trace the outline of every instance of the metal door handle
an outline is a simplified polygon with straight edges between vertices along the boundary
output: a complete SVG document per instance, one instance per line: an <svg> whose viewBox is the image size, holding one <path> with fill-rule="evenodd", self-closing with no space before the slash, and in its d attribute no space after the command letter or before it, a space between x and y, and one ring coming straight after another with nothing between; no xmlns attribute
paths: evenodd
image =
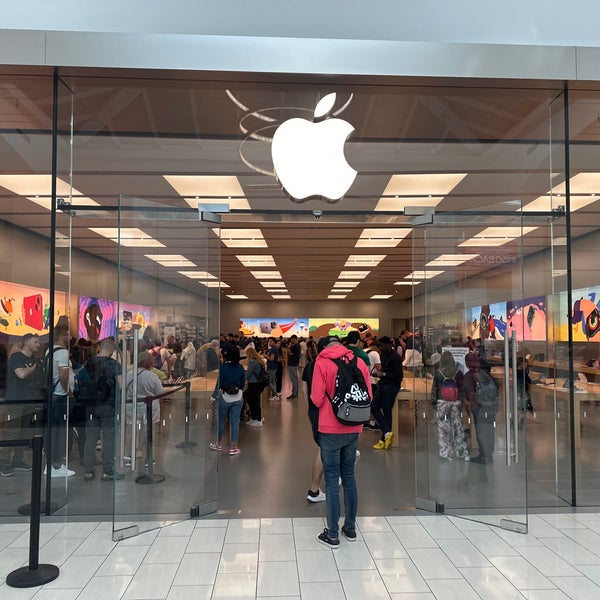
<svg viewBox="0 0 600 600"><path fill-rule="evenodd" d="M510 387L509 364L509 341L508 336L505 335L504 340L504 367L505 411L505 421L506 443L506 462L507 466L511 466L512 462L511 449L511 444L510 409Z"/></svg>
<svg viewBox="0 0 600 600"><path fill-rule="evenodd" d="M513 417L514 439L514 462L519 463L519 453L518 416L518 371L521 365L517 365L517 350L516 331L512 330L512 351L513 373Z"/></svg>

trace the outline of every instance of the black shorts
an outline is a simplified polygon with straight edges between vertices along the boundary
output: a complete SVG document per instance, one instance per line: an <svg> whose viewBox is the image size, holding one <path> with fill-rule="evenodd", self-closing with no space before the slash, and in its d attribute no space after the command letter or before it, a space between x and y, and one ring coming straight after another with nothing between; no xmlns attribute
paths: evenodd
<svg viewBox="0 0 600 600"><path fill-rule="evenodd" d="M308 415L311 425L314 440L317 445L319 445L318 419L319 417L319 409L310 403L309 404L308 411Z"/></svg>

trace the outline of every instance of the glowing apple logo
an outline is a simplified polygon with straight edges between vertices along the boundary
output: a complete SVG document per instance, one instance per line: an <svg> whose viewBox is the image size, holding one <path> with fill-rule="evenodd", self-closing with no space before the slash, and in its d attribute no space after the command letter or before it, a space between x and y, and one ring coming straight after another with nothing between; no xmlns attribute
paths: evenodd
<svg viewBox="0 0 600 600"><path fill-rule="evenodd" d="M336 100L336 93L327 95L319 101L315 109L313 122L299 118L292 118L282 123L275 132L272 142L272 158L276 175L287 194L293 199L302 201L317 197L334 202L340 200L352 185L357 173L347 162L344 153L344 144L354 129L350 123L338 118L327 118Z"/></svg>

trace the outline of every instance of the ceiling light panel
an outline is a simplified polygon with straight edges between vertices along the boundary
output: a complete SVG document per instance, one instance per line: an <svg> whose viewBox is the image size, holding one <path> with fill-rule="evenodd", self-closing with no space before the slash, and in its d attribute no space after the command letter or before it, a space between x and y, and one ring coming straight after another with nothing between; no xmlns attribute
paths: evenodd
<svg viewBox="0 0 600 600"><path fill-rule="evenodd" d="M266 288L266 291L270 293L286 293L289 291L285 288Z"/></svg>
<svg viewBox="0 0 600 600"><path fill-rule="evenodd" d="M338 300L345 299L347 295L331 294L326 298L329 300Z"/></svg>
<svg viewBox="0 0 600 600"><path fill-rule="evenodd" d="M479 256L479 254L444 254L439 256L435 259L427 263L427 266L442 266L446 267L451 266L458 266Z"/></svg>
<svg viewBox="0 0 600 600"><path fill-rule="evenodd" d="M179 274L183 275L192 279L207 280L215 280L218 278L206 271L178 271Z"/></svg>
<svg viewBox="0 0 600 600"><path fill-rule="evenodd" d="M334 283L333 286L334 288L341 287L356 287L361 282L357 281L353 281L347 280L349 281L339 281Z"/></svg>
<svg viewBox="0 0 600 600"><path fill-rule="evenodd" d="M382 300L391 298L392 296L391 294L387 295L388 294L377 294L379 295L374 295L370 297L370 299L377 300Z"/></svg>
<svg viewBox="0 0 600 600"><path fill-rule="evenodd" d="M248 268L253 267L276 267L274 259L272 255L236 255L236 257L243 265L243 266Z"/></svg>
<svg viewBox="0 0 600 600"><path fill-rule="evenodd" d="M537 229L537 227L490 227L485 229L471 238L459 244L460 247L494 247L503 245Z"/></svg>
<svg viewBox="0 0 600 600"><path fill-rule="evenodd" d="M244 192L236 176L214 176L162 175L165 179L192 208L197 208L198 204L221 203L229 203L230 209L243 210L249 210L250 208Z"/></svg>
<svg viewBox="0 0 600 600"><path fill-rule="evenodd" d="M544 195L535 199L520 209L524 212L542 211L545 212L551 211L561 205L565 205L565 197L556 195L552 196L548 195ZM570 201L571 212L574 212L583 208L599 200L600 200L600 197L588 195L577 195L571 194Z"/></svg>
<svg viewBox="0 0 600 600"><path fill-rule="evenodd" d="M113 241L125 247L165 247L164 245L141 230L136 228L121 228L102 227L98 228L89 228L89 230Z"/></svg>
<svg viewBox="0 0 600 600"><path fill-rule="evenodd" d="M272 295L272 298L275 299L291 299L291 296L287 294L275 294L277 295Z"/></svg>
<svg viewBox="0 0 600 600"><path fill-rule="evenodd" d="M223 282L213 281L201 281L197 282L204 286L210 288L230 288L230 286Z"/></svg>
<svg viewBox="0 0 600 600"><path fill-rule="evenodd" d="M371 271L341 271L337 279L357 279L355 278L364 279L369 275Z"/></svg>
<svg viewBox="0 0 600 600"><path fill-rule="evenodd" d="M247 299L249 298L245 295L234 295L236 294L229 295L228 293L227 297L231 299L237 300L242 299Z"/></svg>
<svg viewBox="0 0 600 600"><path fill-rule="evenodd" d="M251 271L251 274L257 279L282 279L281 275L279 271L275 270L276 271Z"/></svg>
<svg viewBox="0 0 600 600"><path fill-rule="evenodd" d="M223 244L229 248L266 248L267 245L261 230L259 229L220 229L220 238Z"/></svg>
<svg viewBox="0 0 600 600"><path fill-rule="evenodd" d="M345 267L363 267L368 266L375 267L388 255L349 255L348 259L346 260Z"/></svg>
<svg viewBox="0 0 600 600"><path fill-rule="evenodd" d="M430 279L443 273L443 270L430 270L424 271L414 271L410 274L405 277L405 279L412 279L421 280Z"/></svg>
<svg viewBox="0 0 600 600"><path fill-rule="evenodd" d="M331 293L350 293L355 290L352 288L336 288L334 287L331 291Z"/></svg>
<svg viewBox="0 0 600 600"><path fill-rule="evenodd" d="M422 281L413 280L409 281L400 281L394 282L393 286L394 285L399 286L415 286L420 284L421 282Z"/></svg>
<svg viewBox="0 0 600 600"><path fill-rule="evenodd" d="M268 288L287 288L286 284L282 281L259 281L259 282L263 287Z"/></svg>
<svg viewBox="0 0 600 600"><path fill-rule="evenodd" d="M156 262L161 265L167 267L195 267L196 265L192 262L182 255L173 254L175 255L144 255L149 259Z"/></svg>
<svg viewBox="0 0 600 600"><path fill-rule="evenodd" d="M395 247L413 230L410 228L364 228L354 247L367 247L371 248L380 247Z"/></svg>

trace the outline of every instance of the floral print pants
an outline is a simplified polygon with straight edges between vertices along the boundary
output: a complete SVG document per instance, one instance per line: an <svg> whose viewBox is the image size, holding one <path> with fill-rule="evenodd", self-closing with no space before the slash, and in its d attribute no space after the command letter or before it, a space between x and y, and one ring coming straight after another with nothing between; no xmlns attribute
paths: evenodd
<svg viewBox="0 0 600 600"><path fill-rule="evenodd" d="M439 455L444 458L453 458L456 456L460 458L464 458L469 456L469 452L465 438L462 420L462 410L459 402L447 402L442 400L438 400L437 405L437 415Z"/></svg>

